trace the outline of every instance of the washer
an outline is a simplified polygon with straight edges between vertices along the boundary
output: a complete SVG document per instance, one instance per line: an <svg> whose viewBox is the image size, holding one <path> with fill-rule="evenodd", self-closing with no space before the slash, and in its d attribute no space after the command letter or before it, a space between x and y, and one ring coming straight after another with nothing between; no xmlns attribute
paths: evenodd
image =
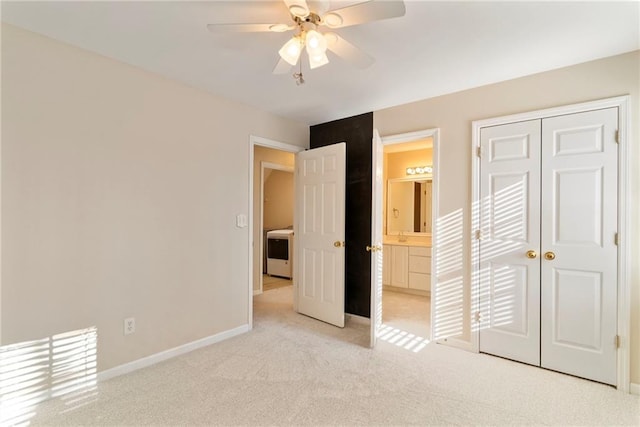
<svg viewBox="0 0 640 427"><path fill-rule="evenodd" d="M292 278L293 250L293 241L294 231L288 230L274 230L267 232L267 275L276 276L288 278Z"/></svg>

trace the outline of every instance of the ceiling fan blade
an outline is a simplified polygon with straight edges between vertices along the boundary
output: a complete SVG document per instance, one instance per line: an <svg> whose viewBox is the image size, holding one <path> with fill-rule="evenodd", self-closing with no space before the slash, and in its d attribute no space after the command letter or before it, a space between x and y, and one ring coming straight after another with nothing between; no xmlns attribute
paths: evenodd
<svg viewBox="0 0 640 427"><path fill-rule="evenodd" d="M273 74L285 74L290 72L292 67L288 62L281 58L280 58L273 70Z"/></svg>
<svg viewBox="0 0 640 427"><path fill-rule="evenodd" d="M327 42L327 48L339 57L359 68L363 69L372 65L375 61L375 59L360 49L348 42L343 38L334 33L325 33L324 35Z"/></svg>
<svg viewBox="0 0 640 427"><path fill-rule="evenodd" d="M303 18L309 15L310 10L306 0L283 0L287 7L290 13L295 16Z"/></svg>
<svg viewBox="0 0 640 427"><path fill-rule="evenodd" d="M323 16L323 23L331 28L341 28L366 23L372 21L404 16L406 12L404 1L372 0L339 9L332 10Z"/></svg>
<svg viewBox="0 0 640 427"><path fill-rule="evenodd" d="M322 16L330 9L331 5L331 0L306 0L309 7L309 10L318 15Z"/></svg>
<svg viewBox="0 0 640 427"><path fill-rule="evenodd" d="M247 23L243 24L237 24L208 24L207 29L213 33L231 33L254 32L282 32L293 29L295 27L284 24L251 24Z"/></svg>

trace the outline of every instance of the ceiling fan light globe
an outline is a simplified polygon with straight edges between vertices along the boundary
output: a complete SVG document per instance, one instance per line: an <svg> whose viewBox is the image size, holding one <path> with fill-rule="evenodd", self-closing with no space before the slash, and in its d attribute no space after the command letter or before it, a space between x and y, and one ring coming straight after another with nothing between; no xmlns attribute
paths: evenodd
<svg viewBox="0 0 640 427"><path fill-rule="evenodd" d="M305 40L306 44L306 48L309 56L315 56L317 57L325 54L327 47L327 42L322 34L314 30L309 30L311 31L307 31Z"/></svg>
<svg viewBox="0 0 640 427"><path fill-rule="evenodd" d="M302 50L302 46L301 41L298 37L294 37L286 42L278 52L281 58L287 62L292 65L296 65L300 56Z"/></svg>
<svg viewBox="0 0 640 427"><path fill-rule="evenodd" d="M313 69L318 68L329 63L328 57L327 57L326 53L323 53L319 55L309 55L309 59L310 69Z"/></svg>
<svg viewBox="0 0 640 427"><path fill-rule="evenodd" d="M332 12L325 15L322 19L323 23L328 26L328 27L333 28L337 27L343 24L343 20L341 16L339 14L335 13Z"/></svg>

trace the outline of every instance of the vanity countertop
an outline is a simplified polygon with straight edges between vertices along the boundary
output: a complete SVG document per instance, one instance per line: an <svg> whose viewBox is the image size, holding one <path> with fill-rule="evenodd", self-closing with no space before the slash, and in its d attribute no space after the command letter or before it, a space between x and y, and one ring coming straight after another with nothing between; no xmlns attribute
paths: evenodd
<svg viewBox="0 0 640 427"><path fill-rule="evenodd" d="M431 247L432 243L431 237L421 238L418 240L412 240L412 238L408 238L408 240L403 242L399 241L397 236L384 236L383 240L383 244L387 245L406 246Z"/></svg>

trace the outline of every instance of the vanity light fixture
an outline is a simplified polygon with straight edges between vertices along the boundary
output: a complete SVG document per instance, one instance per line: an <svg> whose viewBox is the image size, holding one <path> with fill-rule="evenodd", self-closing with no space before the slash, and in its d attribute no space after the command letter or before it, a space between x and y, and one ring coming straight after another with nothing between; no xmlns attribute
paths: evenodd
<svg viewBox="0 0 640 427"><path fill-rule="evenodd" d="M408 167L406 170L406 174L408 175L425 174L429 174L433 172L433 168L430 166L418 166L414 167Z"/></svg>

